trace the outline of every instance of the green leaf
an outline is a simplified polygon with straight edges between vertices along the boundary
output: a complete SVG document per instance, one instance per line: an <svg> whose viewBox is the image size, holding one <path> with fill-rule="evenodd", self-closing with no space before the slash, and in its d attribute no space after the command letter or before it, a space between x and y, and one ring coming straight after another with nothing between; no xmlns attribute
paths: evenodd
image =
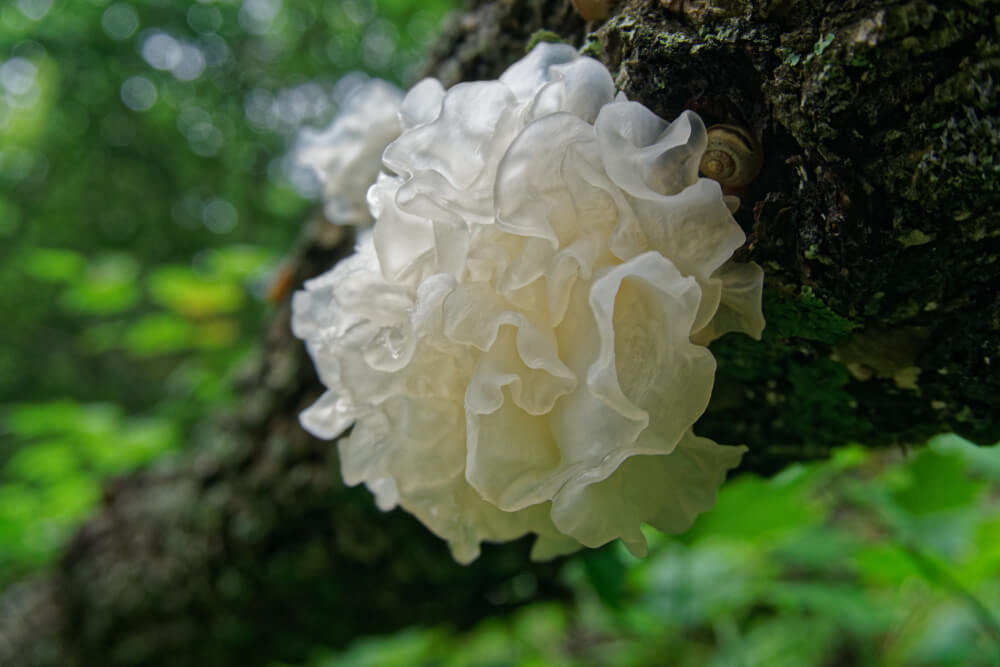
<svg viewBox="0 0 1000 667"><path fill-rule="evenodd" d="M934 601L938 604L931 605L919 616L913 620L915 625L901 641L899 665L919 665L931 667L992 667L997 664L998 650L996 639L985 634L980 623L968 607L955 600Z"/></svg>
<svg viewBox="0 0 1000 667"><path fill-rule="evenodd" d="M125 421L115 438L89 441L85 444L88 458L101 474L116 474L132 469L174 449L180 442L179 432L176 425L169 420L158 418L133 418Z"/></svg>
<svg viewBox="0 0 1000 667"><path fill-rule="evenodd" d="M770 577L763 552L744 542L714 537L689 548L675 542L640 567L632 579L641 595L640 604L645 608L652 611L664 622L686 626L726 615L736 614L750 605L761 588L768 585Z"/></svg>
<svg viewBox="0 0 1000 667"><path fill-rule="evenodd" d="M864 590L853 586L829 582L781 581L773 584L766 592L764 599L783 610L797 615L814 614L833 619L840 625L856 635L870 635L887 628L891 621L891 613L878 605Z"/></svg>
<svg viewBox="0 0 1000 667"><path fill-rule="evenodd" d="M94 477L81 474L64 478L54 485L45 490L43 497L44 501L44 513L46 517L62 520L68 523L73 520L83 517L91 508L95 506L100 496L100 481Z"/></svg>
<svg viewBox="0 0 1000 667"><path fill-rule="evenodd" d="M74 452L72 442L65 440L50 440L52 441L37 442L18 450L8 461L3 471L5 476L9 478L42 483L54 484L78 471L80 462Z"/></svg>
<svg viewBox="0 0 1000 667"><path fill-rule="evenodd" d="M695 540L702 536L726 536L764 543L773 541L777 536L818 521L822 514L820 505L808 497L810 476L806 475L804 466L794 466L781 475L768 481L754 475L743 475L724 484L720 490L716 504L710 511L700 516L691 530L685 536L685 540Z"/></svg>
<svg viewBox="0 0 1000 667"><path fill-rule="evenodd" d="M202 323L196 327L194 339L194 343L197 347L205 349L213 349L226 348L235 344L240 336L240 330L235 321L227 319L218 319Z"/></svg>
<svg viewBox="0 0 1000 667"><path fill-rule="evenodd" d="M968 473L973 476L985 478L1000 483L1000 443L989 446L979 446L955 434L941 434L930 439L928 445L931 450L943 456L954 457L962 461Z"/></svg>
<svg viewBox="0 0 1000 667"><path fill-rule="evenodd" d="M791 535L775 548L775 555L786 567L797 566L817 570L844 569L845 564L859 544L859 538L839 526L819 525L808 527Z"/></svg>
<svg viewBox="0 0 1000 667"><path fill-rule="evenodd" d="M924 449L900 468L900 472L904 473L904 480L899 489L893 495L896 502L904 509L915 515L926 514L962 506L971 502L980 495L984 487L984 483L972 481L966 474L966 465L959 456L941 454L931 449Z"/></svg>
<svg viewBox="0 0 1000 667"><path fill-rule="evenodd" d="M275 254L266 248L242 244L227 246L213 251L207 255L207 271L210 275L224 280L241 281L250 278L273 265L276 259Z"/></svg>
<svg viewBox="0 0 1000 667"><path fill-rule="evenodd" d="M754 625L746 635L736 663L726 660L712 662L710 667L726 667L737 664L747 667L818 667L826 664L832 654L836 637L836 628L831 618L824 616L816 618L795 615L783 614L772 617Z"/></svg>
<svg viewBox="0 0 1000 667"><path fill-rule="evenodd" d="M189 268L177 266L166 266L153 271L149 277L149 286L152 297L158 303L187 317L197 318L236 311L244 303L244 292L239 286L230 281L199 276Z"/></svg>
<svg viewBox="0 0 1000 667"><path fill-rule="evenodd" d="M40 280L52 282L68 282L78 277L86 264L82 254L72 250L55 248L34 248L29 251L22 261L23 270L32 277Z"/></svg>
<svg viewBox="0 0 1000 667"><path fill-rule="evenodd" d="M333 659L320 662L320 667L367 667L373 665L384 667L406 667L425 664L427 655L432 649L436 640L435 632L419 629L408 629L391 636L374 639L364 639L357 641L343 654Z"/></svg>
<svg viewBox="0 0 1000 667"><path fill-rule="evenodd" d="M963 567L963 578L979 581L983 583L991 582L996 587L997 572L1000 572L1000 539L996 536L1000 535L1000 508L994 506L982 517L969 546L970 561Z"/></svg>
<svg viewBox="0 0 1000 667"><path fill-rule="evenodd" d="M132 325L125 331L123 339L125 348L135 356L144 357L167 354L188 348L192 344L193 334L193 327L189 322L177 316L168 314L151 314L142 318Z"/></svg>
<svg viewBox="0 0 1000 667"><path fill-rule="evenodd" d="M923 573L908 555L897 546L887 543L882 543L861 548L856 552L851 560L865 582L874 585L885 586L883 585L895 586L912 577L923 578Z"/></svg>
<svg viewBox="0 0 1000 667"><path fill-rule="evenodd" d="M129 309L137 303L141 294L135 280L138 273L138 266L134 258L124 255L109 255L100 258L90 265L81 279L68 287L63 293L60 300L61 305L68 310L91 314L108 314L121 312Z"/></svg>
<svg viewBox="0 0 1000 667"><path fill-rule="evenodd" d="M536 646L557 646L566 634L568 623L568 615L565 609L555 604L536 604L527 607L520 611L514 618L512 631L514 636L524 639Z"/></svg>
<svg viewBox="0 0 1000 667"><path fill-rule="evenodd" d="M8 407L5 422L6 428L16 435L27 438L56 433L66 432L66 425L77 421L83 418L81 406L73 401L66 400L41 403L16 404Z"/></svg>

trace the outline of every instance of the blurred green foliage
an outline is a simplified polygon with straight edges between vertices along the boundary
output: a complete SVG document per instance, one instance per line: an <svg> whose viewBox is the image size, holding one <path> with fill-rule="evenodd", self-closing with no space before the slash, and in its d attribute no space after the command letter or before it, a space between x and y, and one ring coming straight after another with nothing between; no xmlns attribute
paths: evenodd
<svg viewBox="0 0 1000 667"><path fill-rule="evenodd" d="M413 629L390 637L359 640L342 654L316 656L309 667L578 667L594 665L696 667L932 666L976 667L1000 664L1000 447L983 448L948 434L932 440L927 448L913 453L871 452L856 446L840 450L829 462L796 465L770 480L744 474L722 486L716 507L700 517L691 532L673 539L649 530L650 557L637 561L619 544L582 554L565 565L564 578L576 594L573 604L532 603L509 618L490 619L465 634L443 628Z"/></svg>
<svg viewBox="0 0 1000 667"><path fill-rule="evenodd" d="M268 307L263 298L280 256L289 246L312 207L286 156L289 143L303 126L324 126L361 71L406 85L453 0L11 0L0 3L0 309L6 316L0 331L0 584L47 560L98 498L101 479L182 447L193 424L232 400L227 377L253 345Z"/></svg>
<svg viewBox="0 0 1000 667"><path fill-rule="evenodd" d="M90 510L99 497L101 478L123 472L178 447L180 430L172 420L162 417L125 417L120 407L109 403L83 405L69 400L8 406L6 422L7 433L23 444L6 459L0 491L0 568L0 574L9 575L46 562L59 547L72 526Z"/></svg>
<svg viewBox="0 0 1000 667"><path fill-rule="evenodd" d="M346 89L342 77L355 68L405 84L452 0L9 0L0 7L0 307L7 316L0 330L0 585L48 561L101 494L101 479L180 451L194 422L232 401L226 377L251 347L268 308L262 297L279 258L312 206L292 185L284 149L300 127L328 122ZM849 447L828 462L793 467L770 481L744 474L722 488L717 506L680 539L649 532L653 555L639 562L616 544L569 560L563 575L576 595L573 604L532 603L510 618L494 618L466 633L419 627L388 637L361 640L341 654L317 656L310 666L521 665L768 665L1000 665L1000 449L975 447L952 435L906 457ZM854 325L836 318L809 292L770 306L769 318L807 327L789 334L836 341ZM850 412L824 402L792 412L827 426ZM786 373L783 357L726 366L734 371ZM791 379L806 387L844 371L824 364ZM530 600L535 582L522 578L510 582L508 594Z"/></svg>

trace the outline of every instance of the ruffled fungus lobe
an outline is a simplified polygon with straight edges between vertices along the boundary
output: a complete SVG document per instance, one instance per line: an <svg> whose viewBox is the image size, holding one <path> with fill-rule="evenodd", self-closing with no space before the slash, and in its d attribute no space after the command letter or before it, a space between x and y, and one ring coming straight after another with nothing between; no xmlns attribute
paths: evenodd
<svg viewBox="0 0 1000 667"><path fill-rule="evenodd" d="M324 214L329 221L339 224L360 225L372 222L364 194L380 172L380 156L387 145L400 135L399 109L404 93L390 83L377 79L372 79L356 88L347 99L329 127L321 132L309 130L303 131L294 150L294 157L298 163L314 172L324 187Z"/></svg>
<svg viewBox="0 0 1000 667"><path fill-rule="evenodd" d="M345 482L366 484L383 510L400 505L449 542L456 560L467 563L478 555L481 542L537 533L533 556L543 558L620 538L635 554L644 554L643 521L669 533L683 531L713 502L717 487L745 451L693 435L692 426L708 405L716 363L706 344L729 330L760 336L762 270L754 264L735 264L730 255L746 240L724 201L718 182L697 177L707 133L699 117L687 111L669 125L643 106L618 96L606 67L565 45L541 44L495 81L458 84L446 92L436 80L423 80L406 95L399 112L402 133L383 153L384 170L367 194L376 226L360 240L356 253L294 295L294 330L307 344L327 391L300 419L318 437L333 438L355 425L338 443Z"/></svg>

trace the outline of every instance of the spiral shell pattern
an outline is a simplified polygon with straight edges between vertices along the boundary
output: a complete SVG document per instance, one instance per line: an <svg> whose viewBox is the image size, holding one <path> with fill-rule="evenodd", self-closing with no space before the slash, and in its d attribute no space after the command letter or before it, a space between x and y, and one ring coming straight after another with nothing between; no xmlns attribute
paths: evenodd
<svg viewBox="0 0 1000 667"><path fill-rule="evenodd" d="M708 144L700 164L700 170L703 175L717 181L727 193L743 189L758 176L763 163L763 152L761 144L748 129L733 124L717 124L708 128Z"/></svg>

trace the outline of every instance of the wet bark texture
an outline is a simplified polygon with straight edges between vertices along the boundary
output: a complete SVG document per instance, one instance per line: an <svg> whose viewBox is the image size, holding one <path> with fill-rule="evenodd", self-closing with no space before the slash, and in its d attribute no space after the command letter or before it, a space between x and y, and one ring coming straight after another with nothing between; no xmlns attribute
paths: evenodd
<svg viewBox="0 0 1000 667"><path fill-rule="evenodd" d="M997 94L1000 78L1000 0L909 1L869 0L632 0L612 5L608 19L585 24L567 0L502 0L477 3L456 18L432 55L429 70L448 83L494 77L539 39L567 41L607 64L624 92L669 119L691 108L707 121L744 124L764 145L764 170L744 194L737 218L749 235L739 257L766 267L764 341L731 335L712 344L720 365L712 405L695 430L725 443L750 445L744 468L767 474L790 462L825 456L833 446L856 440L870 445L915 444L931 433L952 429L984 444L1000 439L999 381L991 369L1000 364L1000 113ZM442 543L403 512L378 513L364 491L345 489L338 478L334 446L305 435L295 418L320 392L311 364L288 329L288 299L277 306L257 363L243 377L240 413L209 422L191 456L111 483L101 507L48 572L14 587L0 601L0 665L78 667L263 665L274 659L297 660L315 646L341 646L360 635L444 621L461 627L532 596L562 596L553 565L530 565L525 543L488 548L471 567L455 566ZM318 222L307 226L289 265L292 285L323 271L350 250L351 241L340 229Z"/></svg>

